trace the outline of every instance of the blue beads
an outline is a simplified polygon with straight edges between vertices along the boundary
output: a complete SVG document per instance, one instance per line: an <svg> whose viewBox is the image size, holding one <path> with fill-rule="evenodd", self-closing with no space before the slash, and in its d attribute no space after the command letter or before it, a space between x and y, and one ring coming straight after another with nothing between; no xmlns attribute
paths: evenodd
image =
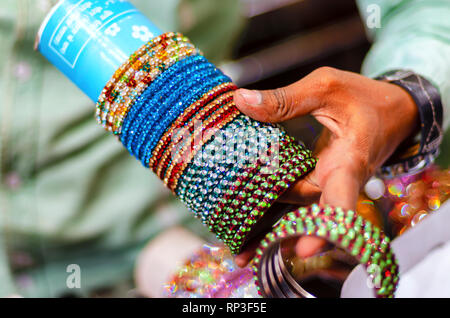
<svg viewBox="0 0 450 318"><path fill-rule="evenodd" d="M176 63L157 78L149 86L139 97L129 111L124 121L121 139L125 147L134 155L131 146L135 136L140 134L139 127L141 122L140 118L144 116L142 112L145 110L145 105L151 102L156 103L158 99L163 101L177 83L174 81L174 77L179 73L181 73L193 65L195 66L200 60L205 59L201 56L198 55L188 58Z"/></svg>
<svg viewBox="0 0 450 318"><path fill-rule="evenodd" d="M168 128L176 118L182 114L185 109L196 101L202 96L215 87L226 82L232 81L213 65L200 55L196 55L185 59L176 63L154 81L149 86L137 100L128 113L125 119L122 131L121 141L131 154L141 161L143 165L147 167L151 158L152 153L158 142Z"/></svg>

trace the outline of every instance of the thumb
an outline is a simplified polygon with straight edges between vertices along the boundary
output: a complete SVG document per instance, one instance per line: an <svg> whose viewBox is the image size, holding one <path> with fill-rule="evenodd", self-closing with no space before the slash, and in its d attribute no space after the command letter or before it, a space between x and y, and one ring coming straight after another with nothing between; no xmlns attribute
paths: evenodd
<svg viewBox="0 0 450 318"><path fill-rule="evenodd" d="M298 82L289 86L272 90L261 91L253 90L240 89L236 91L234 101L239 110L248 116L258 121L274 123L282 122L296 117L308 114L315 109L318 104L313 102L311 98L306 98L303 93L304 90L300 88L300 82Z"/></svg>

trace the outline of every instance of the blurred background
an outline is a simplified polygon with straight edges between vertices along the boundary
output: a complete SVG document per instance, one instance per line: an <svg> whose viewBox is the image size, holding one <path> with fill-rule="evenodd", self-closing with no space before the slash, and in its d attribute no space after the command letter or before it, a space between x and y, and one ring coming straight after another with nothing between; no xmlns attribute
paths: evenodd
<svg viewBox="0 0 450 318"><path fill-rule="evenodd" d="M46 14L57 0L2 0L0 4L0 98L1 152L0 225L2 230L0 240L0 296L13 295L48 297L136 297L143 296L136 288L135 274L138 259L148 257L141 253L154 238L175 226L186 229L202 240L214 242L213 238L163 186L160 181L131 158L116 140L105 133L94 121L94 106L79 90L33 49L35 35ZM130 0L162 30L184 32L214 62L241 87L267 89L283 86L298 80L320 66L328 66L358 72L370 45L355 0ZM310 146L321 131L319 125L309 117L285 123L289 132ZM69 264L78 264L82 274L81 288L68 288L67 281ZM155 262L143 260L147 267L138 271L152 272ZM165 259L162 252L158 258Z"/></svg>

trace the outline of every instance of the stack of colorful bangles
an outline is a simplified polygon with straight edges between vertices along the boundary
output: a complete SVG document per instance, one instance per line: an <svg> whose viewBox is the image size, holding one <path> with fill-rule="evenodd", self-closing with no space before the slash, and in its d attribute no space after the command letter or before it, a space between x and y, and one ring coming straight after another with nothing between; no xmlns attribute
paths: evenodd
<svg viewBox="0 0 450 318"><path fill-rule="evenodd" d="M282 130L280 126L258 122L238 112L233 100L233 93L237 88L228 77L206 60L187 38L177 33L166 33L152 40L137 51L117 71L105 87L97 104L97 119L102 126L116 135L131 154L156 173L171 191L183 201L195 215L229 247L233 253L238 253L247 242L249 234L277 199L295 182L314 169L316 162L311 153ZM375 239L371 231L358 235L360 226L355 225L355 246L371 244L374 248L365 251L361 261L368 264L380 260L375 252L382 242ZM325 219L314 214L301 216L307 226L311 222L317 225L320 237L325 232L334 233L334 228L322 228L317 222L333 222L333 214L328 213ZM397 283L392 280L391 285L377 295L385 296L392 295ZM339 232L337 236L331 233L328 238L337 244L344 232ZM306 232L297 227L300 233L314 234L311 226ZM382 254L387 256L392 263L391 254ZM390 275L396 276L395 269Z"/></svg>

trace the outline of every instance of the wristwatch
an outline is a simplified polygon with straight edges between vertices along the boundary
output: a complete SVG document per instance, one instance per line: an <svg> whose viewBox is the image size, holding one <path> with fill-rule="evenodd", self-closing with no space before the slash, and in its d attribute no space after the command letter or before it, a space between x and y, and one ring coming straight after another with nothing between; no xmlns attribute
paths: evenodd
<svg viewBox="0 0 450 318"><path fill-rule="evenodd" d="M375 79L385 81L400 86L408 92L416 103L419 112L421 128L420 133L414 138L402 144L396 151L377 172L380 177L387 178L391 178L415 174L421 171L433 162L439 153L439 147L443 138L443 108L439 91L430 81L412 71L404 70L397 70L385 73Z"/></svg>

